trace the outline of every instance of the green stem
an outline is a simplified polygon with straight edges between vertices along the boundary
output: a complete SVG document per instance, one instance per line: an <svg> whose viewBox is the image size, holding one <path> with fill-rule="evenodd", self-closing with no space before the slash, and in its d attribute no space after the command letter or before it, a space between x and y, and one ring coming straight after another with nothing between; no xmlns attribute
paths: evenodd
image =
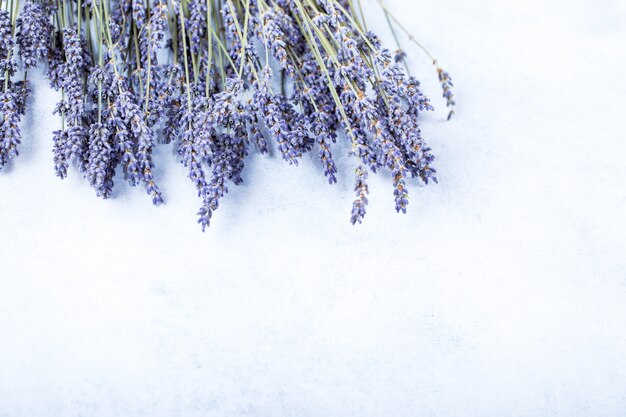
<svg viewBox="0 0 626 417"><path fill-rule="evenodd" d="M396 43L398 49L398 53L402 54L402 48L399 40L395 30L390 19L389 14L386 9L384 11L385 17L390 29ZM408 75L411 76L410 70L404 56L401 56L401 59L404 66Z"/></svg>
<svg viewBox="0 0 626 417"><path fill-rule="evenodd" d="M212 12L211 6L213 1L211 0L206 0L207 4L207 34L208 53L206 66L205 93L206 98L209 98L210 71L212 64L213 55L212 46L211 33L213 29Z"/></svg>
<svg viewBox="0 0 626 417"><path fill-rule="evenodd" d="M400 22L389 10L382 0L377 0L381 7L385 12L394 22L398 27L403 32L408 36L409 40L415 44L432 60L434 65L437 62L424 46L419 43L414 37Z"/></svg>

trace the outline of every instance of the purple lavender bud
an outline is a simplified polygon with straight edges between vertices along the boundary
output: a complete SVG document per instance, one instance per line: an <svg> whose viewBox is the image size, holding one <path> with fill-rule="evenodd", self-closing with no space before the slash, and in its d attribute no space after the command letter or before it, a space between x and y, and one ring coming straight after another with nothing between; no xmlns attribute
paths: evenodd
<svg viewBox="0 0 626 417"><path fill-rule="evenodd" d="M256 103L253 103L251 99L246 105L245 111L247 124L250 128L250 132L249 136L252 142L256 144L259 153L264 154L268 154L268 145L266 140L259 128L260 122L258 115L259 109Z"/></svg>
<svg viewBox="0 0 626 417"><path fill-rule="evenodd" d="M146 14L145 6L143 0L132 0L132 16L135 23L138 29L142 28L145 22Z"/></svg>
<svg viewBox="0 0 626 417"><path fill-rule="evenodd" d="M378 158L377 153L368 142L366 129L363 129L359 117L356 113L356 97L352 91L348 90L344 90L341 94L340 99L346 113L347 120L344 120L341 114L337 116L348 137L352 139L352 148L350 154L355 155L375 173L382 165ZM340 113L338 109L336 113Z"/></svg>
<svg viewBox="0 0 626 417"><path fill-rule="evenodd" d="M182 96L184 101L181 106L182 112L179 123L181 127L179 131L177 152L183 165L189 169L189 177L195 185L199 197L204 198L208 192L207 183L202 165L202 157L206 155L212 151L202 146L198 146L198 142L194 136L194 124L197 124L201 130L204 123L207 123L205 117L195 118L194 108L187 100L186 96Z"/></svg>
<svg viewBox="0 0 626 417"><path fill-rule="evenodd" d="M120 107L125 103L119 101L119 97L106 112L107 117L106 122L107 127L113 136L113 142L115 151L119 154L123 168L125 179L133 186L137 185L140 181L141 175L139 171L140 168L134 152L134 145L131 134L128 130L127 126L123 119L124 110Z"/></svg>
<svg viewBox="0 0 626 417"><path fill-rule="evenodd" d="M405 51L401 50L397 50L394 56L394 62L398 63L402 62L406 59L407 55Z"/></svg>
<svg viewBox="0 0 626 417"><path fill-rule="evenodd" d="M449 121L455 113L454 108L455 104L454 96L452 92L451 87L453 87L453 84L448 72L444 71L441 67L437 66L437 71L439 80L441 84L443 92L443 96L446 100L446 105L451 108L447 118Z"/></svg>
<svg viewBox="0 0 626 417"><path fill-rule="evenodd" d="M36 66L39 59L45 59L48 55L48 51L51 40L52 25L50 23L50 19L42 4L33 0L27 0L24 5L21 16L17 21L17 25L19 29L16 39L19 49L19 54L24 66L25 71Z"/></svg>
<svg viewBox="0 0 626 417"><path fill-rule="evenodd" d="M0 10L0 59L5 59L14 46L14 39L12 35L12 28L11 15L9 11L5 10Z"/></svg>
<svg viewBox="0 0 626 417"><path fill-rule="evenodd" d="M406 183L404 177L401 173L394 174L394 194L396 205L396 211L406 213L406 207L408 204L408 193L406 189Z"/></svg>
<svg viewBox="0 0 626 417"><path fill-rule="evenodd" d="M295 76L295 67L289 58L286 49L286 36L283 31L276 15L276 10L268 8L261 14L262 34L263 38L261 39L264 43L265 47L270 50L275 59L278 61L280 68L285 69L291 75Z"/></svg>
<svg viewBox="0 0 626 417"><path fill-rule="evenodd" d="M297 5L291 0L277 0L272 8L274 12L281 29L285 36L285 40L292 50L297 53L301 53L309 49L305 47L307 41L296 21L293 16L297 16L300 11Z"/></svg>
<svg viewBox="0 0 626 417"><path fill-rule="evenodd" d="M203 44L206 39L207 23L207 4L206 0L190 0L188 4L189 14L189 25L187 28L187 33L190 40L190 51L194 54L198 54L204 45Z"/></svg>
<svg viewBox="0 0 626 417"><path fill-rule="evenodd" d="M64 113L68 127L66 130L68 140L67 141L68 148L66 150L67 159L74 159L78 162L81 172L84 168L85 160L85 153L87 146L86 130L83 124L85 113L83 87L83 79L85 70L85 66L83 44L75 28L66 27L63 32L63 38L66 62L63 66L63 75L60 83L67 97L67 107Z"/></svg>
<svg viewBox="0 0 626 417"><path fill-rule="evenodd" d="M198 223L200 223L202 227L203 233L209 225L214 211L218 209L219 205L219 199L223 197L228 191L228 189L225 184L225 179L223 175L221 175L222 165L216 164L214 169L214 173L211 178L209 185L207 187L207 193L203 199L203 203L198 212Z"/></svg>
<svg viewBox="0 0 626 417"><path fill-rule="evenodd" d="M140 58L141 64L145 72L142 78L145 84L149 74L152 83L156 84L162 69L158 67L158 50L163 47L165 36L165 31L167 24L167 6L160 1L162 0L158 0L150 14L150 19L147 26L142 29L138 35L139 39ZM150 72L148 75L147 69L149 65Z"/></svg>
<svg viewBox="0 0 626 417"><path fill-rule="evenodd" d="M146 124L139 106L135 103L133 95L128 91L123 91L116 97L115 106L119 114L115 120L118 151L123 155L122 161L125 165L125 173L131 185L137 185L140 181L145 184L147 193L152 197L153 204L157 205L163 202L160 191L154 180L153 171L152 152L154 145L154 133Z"/></svg>
<svg viewBox="0 0 626 417"><path fill-rule="evenodd" d="M72 160L76 160L81 171L84 169L84 152L86 151L87 137L86 129L81 125L71 125L66 130L68 138L66 153L67 159Z"/></svg>
<svg viewBox="0 0 626 417"><path fill-rule="evenodd" d="M163 48L163 42L165 38L165 32L167 25L167 6L160 1L162 0L157 0L157 3L151 12L150 21L150 50Z"/></svg>
<svg viewBox="0 0 626 417"><path fill-rule="evenodd" d="M404 179L408 171L406 167L402 152L394 142L385 120L370 100L366 96L362 96L357 99L354 107L356 115L361 119L362 128L369 131L373 136L373 145L382 153L382 162L392 173L394 177L394 195L396 203L396 210L405 213L408 202L407 193Z"/></svg>
<svg viewBox="0 0 626 417"><path fill-rule="evenodd" d="M345 26L341 26L334 34L335 41L340 45L337 56L340 66L339 70L334 75L334 80L337 85L347 86L346 80L351 80L360 90L365 91L368 79L374 77L374 72L370 66L365 62L361 55L358 44L351 30Z"/></svg>
<svg viewBox="0 0 626 417"><path fill-rule="evenodd" d="M202 225L203 231L209 226L213 213L219 206L219 201L228 191L226 184L226 180L232 180L235 184L239 184L242 180L240 175L243 168L243 159L247 153L245 145L245 141L238 137L225 134L216 136L215 147L212 158L212 173L202 205L198 213L199 218L198 222Z"/></svg>
<svg viewBox="0 0 626 417"><path fill-rule="evenodd" d="M16 66L13 51L15 45L15 41L12 33L12 27L11 16L9 12L5 10L0 10L0 80L4 81L5 73L7 73L9 78L14 75Z"/></svg>
<svg viewBox="0 0 626 417"><path fill-rule="evenodd" d="M341 13L334 5L334 0L317 0L317 2L321 7L327 14L327 19L329 23L331 28L336 28L340 23L345 22L345 17Z"/></svg>
<svg viewBox="0 0 626 417"><path fill-rule="evenodd" d="M63 179L67 176L68 163L66 155L67 143L68 143L67 130L58 130L53 133L53 145L54 167L57 176Z"/></svg>
<svg viewBox="0 0 626 417"><path fill-rule="evenodd" d="M214 108L214 104L212 100L208 99L204 96L198 96L194 99L193 108L193 112L191 121L193 128L193 147L200 160L206 160L210 158L212 154L212 143L217 133L212 124L213 120L212 112Z"/></svg>
<svg viewBox="0 0 626 417"><path fill-rule="evenodd" d="M27 80L22 80L16 82L12 84L11 88L15 95L16 99L18 113L21 115L25 115L26 111L26 102L31 90L30 89L30 82Z"/></svg>
<svg viewBox="0 0 626 417"><path fill-rule="evenodd" d="M287 116L289 125L292 132L290 140L295 149L297 149L300 154L310 151L315 143L315 140L311 138L309 134L310 124L310 120L304 115L295 111L291 103L284 99L283 99L280 106L281 110Z"/></svg>
<svg viewBox="0 0 626 417"><path fill-rule="evenodd" d="M113 152L113 147L110 138L110 134L109 130L105 124L97 122L92 125L89 130L89 134L90 140L85 175L94 189L99 197L109 198L110 196L113 184L108 174L109 168L114 157Z"/></svg>
<svg viewBox="0 0 626 417"><path fill-rule="evenodd" d="M258 104L265 123L268 129L277 142L279 150L283 157L283 159L291 164L298 165L298 158L302 155L294 147L292 139L293 134L289 128L284 114L279 107L282 99L282 97L271 92L270 86L271 72L270 68L266 66L263 71L263 78L255 93L255 100Z"/></svg>
<svg viewBox="0 0 626 417"><path fill-rule="evenodd" d="M18 99L15 93L9 89L0 95L0 156L0 170L7 161L19 155L17 147L21 142L21 132L19 126L20 116Z"/></svg>
<svg viewBox="0 0 626 417"><path fill-rule="evenodd" d="M222 7L221 11L224 30L226 38L228 42L228 51L231 58L237 67L240 65L241 60L243 57L243 50L241 40L238 33L237 25L242 26L238 21L237 16L233 12L234 5L231 0L227 0Z"/></svg>
<svg viewBox="0 0 626 417"><path fill-rule="evenodd" d="M353 203L351 218L351 224L361 223L366 213L366 206L368 203L367 195L369 192L367 182L366 182L368 175L367 171L363 166L359 166L355 171L356 179L354 188L357 198Z"/></svg>
<svg viewBox="0 0 626 417"><path fill-rule="evenodd" d="M109 23L110 27L112 31L113 41L115 42L119 40L118 36L121 33L122 29L127 29L131 22L128 16L131 12L133 5L133 0L119 0L114 3L110 5L112 10L110 15L111 19Z"/></svg>
<svg viewBox="0 0 626 417"><path fill-rule="evenodd" d="M182 90L182 67L171 65L166 68L163 77L160 78L157 90L159 91L156 101L156 105L160 112L166 116L165 121L165 126L163 130L163 142L168 143L175 142L179 134L182 125L180 122L183 110L180 99ZM171 79L171 82L166 82L167 79Z"/></svg>
<svg viewBox="0 0 626 417"><path fill-rule="evenodd" d="M141 111L137 104L133 102L132 96L128 91L120 94L119 102L123 103L121 108L125 109L125 117L126 121L137 145L137 159L142 180L146 186L146 191L151 196L154 205L162 204L163 200L159 188L156 184L154 179L153 172L154 166L152 160L152 153L154 146L154 133L146 124Z"/></svg>
<svg viewBox="0 0 626 417"><path fill-rule="evenodd" d="M419 111L433 111L434 109L430 102L429 98L424 95L419 88L420 84L414 77L408 77L404 86L405 96L407 100L410 107Z"/></svg>
<svg viewBox="0 0 626 417"><path fill-rule="evenodd" d="M238 100L238 96L243 89L243 82L239 79L231 78L226 81L226 85L223 91L215 95L214 100L214 104L212 112L212 119L215 124L225 127L230 127L237 120L233 120L236 116L236 108Z"/></svg>
<svg viewBox="0 0 626 417"><path fill-rule="evenodd" d="M312 118L311 126L312 132L317 139L318 144L320 148L319 154L319 158L324 168L324 173L328 180L329 184L336 183L337 180L335 175L337 171L330 149L329 144L334 138L330 130L330 116L321 110L312 114L311 118Z"/></svg>
<svg viewBox="0 0 626 417"><path fill-rule="evenodd" d="M61 83L62 83L64 66L64 59L62 51L58 48L54 48L49 51L49 53L47 57L48 61L48 67L46 75L49 81L52 88L57 91L62 88Z"/></svg>

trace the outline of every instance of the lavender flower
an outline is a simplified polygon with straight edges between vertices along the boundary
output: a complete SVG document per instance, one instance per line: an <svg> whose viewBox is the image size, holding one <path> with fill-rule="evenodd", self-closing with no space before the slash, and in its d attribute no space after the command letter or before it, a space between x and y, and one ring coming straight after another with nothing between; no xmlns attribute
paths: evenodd
<svg viewBox="0 0 626 417"><path fill-rule="evenodd" d="M260 120L258 116L259 109L257 105L250 100L246 105L246 113L249 117L248 124L250 131L249 135L251 139L257 146L259 153L264 154L268 154L268 145L266 140L263 134L259 128Z"/></svg>
<svg viewBox="0 0 626 417"><path fill-rule="evenodd" d="M154 166L152 160L152 153L154 145L154 133L146 124L142 116L139 106L133 101L133 97L129 92L125 91L118 96L117 103L120 107L129 131L132 135L133 141L136 145L137 151L136 155L139 172L142 180L146 186L146 191L151 197L154 205L162 204L163 200L159 188L155 182L153 174Z"/></svg>
<svg viewBox="0 0 626 417"><path fill-rule="evenodd" d="M397 63L403 62L406 59L407 55L405 51L401 50L397 50L394 56L394 61Z"/></svg>
<svg viewBox="0 0 626 417"><path fill-rule="evenodd" d="M181 106L182 80L182 70L180 66L176 65L171 65L166 68L164 75L159 81L157 89L159 93L156 98L157 107L162 114L166 117L165 124L163 131L163 142L168 143L175 142L180 133L182 112L184 110ZM172 81L166 82L168 77Z"/></svg>
<svg viewBox="0 0 626 417"><path fill-rule="evenodd" d="M272 54L278 62L281 68L287 70L290 75L295 75L295 68L292 62L288 58L288 54L286 48L286 37L279 22L274 9L268 9L261 14L262 34L262 40L264 43L266 48L270 50Z"/></svg>
<svg viewBox="0 0 626 417"><path fill-rule="evenodd" d="M68 139L66 153L68 160L76 160L82 172L84 168L84 153L86 149L86 130L83 124L83 119L85 116L83 89L83 79L85 68L85 63L83 53L83 45L77 32L76 28L66 27L63 33L63 41L65 49L65 63L62 68L62 73L61 86L67 98L67 104L63 113L68 126L66 131Z"/></svg>
<svg viewBox="0 0 626 417"><path fill-rule="evenodd" d="M241 25L238 21L237 15L232 11L235 7L231 0L226 0L221 11L225 35L228 42L228 51L231 58L237 67L239 67L244 54L242 42L238 32Z"/></svg>
<svg viewBox="0 0 626 417"><path fill-rule="evenodd" d="M62 88L61 83L62 85L64 66L64 59L62 51L59 49L53 49L49 51L47 58L48 63L48 67L46 75L49 81L50 85L53 89L58 91ZM59 36L55 36L56 39Z"/></svg>
<svg viewBox="0 0 626 417"><path fill-rule="evenodd" d="M140 182L141 177L140 168L140 164L136 157L134 150L135 146L133 139L124 120L125 110L122 106L125 104L123 95L120 99L119 95L118 98L106 112L106 121L107 127L113 135L113 141L116 153L120 154L120 159L125 177L129 184L135 186Z"/></svg>
<svg viewBox="0 0 626 417"><path fill-rule="evenodd" d="M368 202L367 195L369 193L368 186L366 182L368 174L365 168L359 165L355 171L356 175L356 179L354 188L357 198L353 203L351 219L351 224L361 223L366 213L366 206Z"/></svg>
<svg viewBox="0 0 626 417"><path fill-rule="evenodd" d="M196 138L194 133L205 128L209 131L207 112L195 119L192 104L185 101L183 104L185 109L180 120L184 128L180 133L178 153L184 166L188 168L189 172L188 176L194 184L199 195L203 200L203 204L198 213L199 218L198 221L202 226L203 231L208 227L213 211L217 208L218 204L217 199L224 195L224 190L220 193L216 193L220 185L223 187L224 179L215 175L211 179L211 183L207 183L205 172L202 165L202 157L212 152L206 146L204 138ZM197 107L201 107L204 103L196 102ZM219 168L214 167L214 172Z"/></svg>
<svg viewBox="0 0 626 417"><path fill-rule="evenodd" d="M281 100L280 96L272 93L269 85L271 76L271 70L266 66L263 72L263 78L255 93L255 99L259 105L264 121L270 132L277 142L280 151L284 160L291 164L298 165L298 159L301 155L294 147L292 138L293 134L289 128L284 114L279 107Z"/></svg>
<svg viewBox="0 0 626 417"><path fill-rule="evenodd" d="M137 28L142 28L144 25L146 14L145 6L143 0L132 0L132 16Z"/></svg>
<svg viewBox="0 0 626 417"><path fill-rule="evenodd" d="M0 80L5 81L6 76L10 77L14 74L16 65L15 64L15 60L13 56L13 50L15 45L15 41L12 33L12 27L11 16L9 12L5 10L0 10Z"/></svg>
<svg viewBox="0 0 626 417"><path fill-rule="evenodd" d="M89 150L85 175L96 192L99 197L109 198L111 194L113 185L112 178L109 177L109 170L114 158L114 150L109 129L106 124L97 122L90 126L89 135L90 139Z"/></svg>
<svg viewBox="0 0 626 417"><path fill-rule="evenodd" d="M188 5L190 17L189 18L189 25L187 29L190 42L190 50L192 54L198 54L200 51L206 38L207 24L207 5L206 0L190 0Z"/></svg>
<svg viewBox="0 0 626 417"><path fill-rule="evenodd" d="M355 104L355 112L361 121L361 125L363 129L368 131L374 136L373 145L382 153L382 163L392 172L394 187L394 194L396 205L396 211L406 213L406 206L408 202L405 179L407 171L401 151L395 144L385 120L370 100L364 96L359 96Z"/></svg>
<svg viewBox="0 0 626 417"><path fill-rule="evenodd" d="M241 171L243 168L243 159L246 153L245 147L240 138L225 134L221 134L216 137L215 146L212 159L212 175L207 187L207 191L203 199L203 204L198 213L199 218L198 221L202 226L203 232L209 225L213 214L219 206L219 201L228 191L226 184L226 180L231 180L236 184L241 183Z"/></svg>
<svg viewBox="0 0 626 417"><path fill-rule="evenodd" d="M152 53L157 49L161 48L165 37L165 31L167 24L167 6L160 1L162 0L158 0L151 12L149 27L150 31L149 42L149 46L148 50ZM152 60L156 63L156 57Z"/></svg>
<svg viewBox="0 0 626 417"><path fill-rule="evenodd" d="M153 171L152 152L154 145L154 135L152 130L147 126L140 110L131 93L120 88L120 92L117 96L114 103L107 111L107 130L113 133L116 152L120 155L126 178L133 187L141 182L145 184L147 193L151 196L153 204L157 205L163 202L160 190L154 180Z"/></svg>
<svg viewBox="0 0 626 417"><path fill-rule="evenodd" d="M382 69L381 74L382 82L378 89L378 98L381 108L387 108L387 115L389 127L397 145L402 151L406 160L405 165L414 177L420 177L427 183L431 177L436 181L434 174L434 169L430 168L430 164L434 158L430 153L423 140L418 123L418 116L421 111L433 109L429 101L421 92L418 87L419 83L411 77L407 80L397 64L392 62L391 55L387 50L382 49L378 51L376 62ZM396 189L396 197L399 202L399 210L405 211L404 182L403 178L397 178L394 186L400 185L400 189ZM406 107L403 103L402 97L406 97Z"/></svg>
<svg viewBox="0 0 626 417"><path fill-rule="evenodd" d="M312 132L316 138L320 149L319 152L319 158L324 168L324 173L328 180L329 184L336 183L337 180L335 175L337 171L328 142L334 141L334 134L330 129L330 115L322 111L317 111L312 114L312 120L311 124Z"/></svg>
<svg viewBox="0 0 626 417"><path fill-rule="evenodd" d="M9 89L0 95L0 171L9 159L18 156L17 146L21 143L21 133L18 125L20 120L20 115L18 107L18 99L15 93Z"/></svg>
<svg viewBox="0 0 626 417"><path fill-rule="evenodd" d="M223 159L216 159L214 163L213 172L204 197L202 205L198 212L198 223L201 224L203 232L209 225L214 211L218 209L219 205L219 200L229 191L225 184L226 180L224 174L228 167Z"/></svg>
<svg viewBox="0 0 626 417"><path fill-rule="evenodd" d="M455 102L451 87L453 87L452 81L448 73L441 68L442 67L437 66L437 71L439 80L441 84L443 92L443 96L446 100L446 105L451 108L447 118L449 121L455 112L454 111ZM434 63L436 64L436 60Z"/></svg>
<svg viewBox="0 0 626 417"><path fill-rule="evenodd" d="M183 128L179 131L178 146L177 152L180 157L181 162L189 171L188 175L194 184L199 197L205 199L210 192L202 164L202 157L208 153L208 150L201 146L198 146L194 136L194 124L201 129L203 127L208 128L206 118L201 116L197 119L194 119L194 108L191 103L185 98L181 106L183 110L180 119L180 123ZM199 214L203 230L209 225L210 214L205 213ZM201 109L202 103L197 103L197 107L206 117L205 109Z"/></svg>
<svg viewBox="0 0 626 417"><path fill-rule="evenodd" d="M47 14L42 4L33 0L27 0L24 4L20 19L18 19L17 24L19 31L16 37L17 43L19 47L19 54L24 66L25 71L36 66L39 59L43 59L48 56L49 50L51 31L51 25Z"/></svg>
<svg viewBox="0 0 626 417"><path fill-rule="evenodd" d="M54 167L56 175L63 180L67 175L67 170L69 165L67 159L66 154L66 150L69 142L67 132L66 130L58 130L53 133L53 145Z"/></svg>

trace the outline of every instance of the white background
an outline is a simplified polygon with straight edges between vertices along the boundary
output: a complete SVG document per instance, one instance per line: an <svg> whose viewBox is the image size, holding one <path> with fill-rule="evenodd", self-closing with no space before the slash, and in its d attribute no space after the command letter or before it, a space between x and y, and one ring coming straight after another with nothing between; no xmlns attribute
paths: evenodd
<svg viewBox="0 0 626 417"><path fill-rule="evenodd" d="M434 69L420 51L408 46L410 62L439 111L423 119L423 131L437 156L440 184L426 187L411 185L409 214L395 214L390 175L372 176L370 203L364 225L350 226L354 162L345 156L346 146L336 146L340 183L329 187L312 155L297 168L285 165L275 153L270 158L253 155L247 160L244 185L230 189L206 234L195 223L199 199L170 146L160 146L156 156L157 174L168 204L154 209L144 192L119 182L113 199L101 201L75 170L63 182L53 175L51 134L60 121L50 113L57 98L36 74L19 158L0 174L0 416L339 416L563 416L622 416L626 414L626 145L624 103L626 92L626 6L618 0L433 1L389 0L389 6L453 75L459 116L448 124ZM370 26L390 41L386 25L373 0L365 0Z"/></svg>

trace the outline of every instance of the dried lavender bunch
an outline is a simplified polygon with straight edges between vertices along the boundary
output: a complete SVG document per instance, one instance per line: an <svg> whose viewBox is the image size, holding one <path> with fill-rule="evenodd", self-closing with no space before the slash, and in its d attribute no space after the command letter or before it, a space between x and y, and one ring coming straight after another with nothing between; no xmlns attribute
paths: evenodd
<svg viewBox="0 0 626 417"><path fill-rule="evenodd" d="M56 174L63 179L73 164L102 199L112 196L117 170L132 185L143 185L155 205L163 202L153 155L157 142L172 143L201 201L197 219L204 231L232 184L242 184L246 159L252 148L263 154L271 153L271 142L284 161L296 167L307 153L313 152L329 185L338 182L335 143L346 139L356 168L355 194L350 221L361 224L366 212L368 171L390 176L396 211L405 213L409 202L408 188L413 177L425 183L437 181L434 158L421 132L421 114L434 109L410 70L395 30L396 26L431 57L379 0L397 44L396 54L384 47L376 35L366 29L355 0L27 0L18 20L14 9L0 11L0 117L0 167L16 154L20 138L19 122L26 109L27 81L11 82L18 69L14 51L16 44L22 70L27 71L45 59L50 86L62 94L54 112L60 115L60 128L53 133L53 157ZM436 64L450 119L455 104L450 76Z"/></svg>

